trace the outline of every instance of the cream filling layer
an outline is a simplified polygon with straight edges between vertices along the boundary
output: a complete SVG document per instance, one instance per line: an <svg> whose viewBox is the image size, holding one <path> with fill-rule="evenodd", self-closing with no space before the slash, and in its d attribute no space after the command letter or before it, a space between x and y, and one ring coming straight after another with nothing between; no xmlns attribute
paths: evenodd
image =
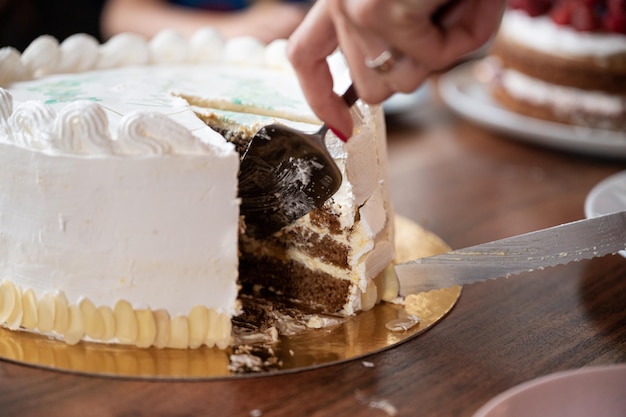
<svg viewBox="0 0 626 417"><path fill-rule="evenodd" d="M582 90L576 88L560 86L544 82L526 75L514 70L503 70L500 76L500 81L503 88L516 98L525 101L538 105L543 105L551 107L557 112L570 113L580 111L593 114L616 117L626 112L626 100L625 96L611 95L603 92Z"/></svg>
<svg viewBox="0 0 626 417"><path fill-rule="evenodd" d="M351 315L360 310L369 310L374 304L382 299L389 301L397 296L398 290L395 275L383 273L393 260L394 254L392 221L389 217L373 236L368 225L364 225L362 221L357 222L353 230L332 236L337 245L349 248L348 257L349 269L344 268L333 265L296 248L290 248L277 254L261 242L256 241L247 250L258 255L285 260L290 260L306 266L310 270L327 274L338 279L348 280L351 284L349 297L342 309L342 314ZM307 221L308 215L298 221L298 226L315 233L322 235L327 233L326 229L314 225ZM384 204L381 200L374 198L373 203ZM376 286L381 287L379 292Z"/></svg>

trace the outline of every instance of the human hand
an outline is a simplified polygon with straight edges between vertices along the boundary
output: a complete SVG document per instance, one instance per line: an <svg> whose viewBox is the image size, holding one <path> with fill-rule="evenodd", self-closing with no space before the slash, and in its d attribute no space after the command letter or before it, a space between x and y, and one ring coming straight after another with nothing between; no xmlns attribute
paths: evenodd
<svg viewBox="0 0 626 417"><path fill-rule="evenodd" d="M348 109L339 96L333 92L333 81L326 61L327 57L339 47L346 58L354 85L361 99L369 103L380 103L394 93L414 91L433 72L444 69L463 56L486 43L498 27L504 6L504 0L386 0L318 0L302 23L291 36L288 49L289 57L297 73L304 93L313 111L339 135L348 138L352 130L352 121Z"/></svg>

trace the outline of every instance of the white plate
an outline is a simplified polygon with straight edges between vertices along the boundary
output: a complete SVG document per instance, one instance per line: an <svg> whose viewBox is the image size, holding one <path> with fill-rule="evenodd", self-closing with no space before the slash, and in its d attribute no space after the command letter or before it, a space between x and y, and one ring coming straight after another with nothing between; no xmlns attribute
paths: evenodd
<svg viewBox="0 0 626 417"><path fill-rule="evenodd" d="M383 109L386 115L396 115L413 110L422 104L428 101L430 96L428 83L425 83L414 92L407 94L401 93L397 93L388 99L383 104Z"/></svg>
<svg viewBox="0 0 626 417"><path fill-rule="evenodd" d="M626 210L626 171L622 171L607 178L602 181L595 186L593 188L586 197L584 209L587 218L591 218L619 211ZM626 250L618 252L626 258Z"/></svg>
<svg viewBox="0 0 626 417"><path fill-rule="evenodd" d="M517 114L510 111L501 106L491 98L485 85L476 78L473 69L476 62L469 62L454 69L440 77L439 88L443 100L451 109L463 116L475 122L497 131L507 133L510 137L538 145L590 155L617 158L626 158L626 133L620 132L579 127L547 121Z"/></svg>
<svg viewBox="0 0 626 417"><path fill-rule="evenodd" d="M537 378L512 388L489 401L476 412L473 417L591 417L626 417L626 364L599 366L561 372Z"/></svg>

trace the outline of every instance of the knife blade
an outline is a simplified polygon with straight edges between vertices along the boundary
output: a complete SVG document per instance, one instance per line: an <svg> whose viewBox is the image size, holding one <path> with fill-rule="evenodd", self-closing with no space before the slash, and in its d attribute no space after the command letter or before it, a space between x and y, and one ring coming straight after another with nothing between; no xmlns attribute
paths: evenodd
<svg viewBox="0 0 626 417"><path fill-rule="evenodd" d="M396 265L395 269L400 285L400 294L404 296L414 293L467 284L503 277L508 277L524 272L529 272L567 263L616 253L626 248L626 210L594 218L581 220L549 228L449 252Z"/></svg>

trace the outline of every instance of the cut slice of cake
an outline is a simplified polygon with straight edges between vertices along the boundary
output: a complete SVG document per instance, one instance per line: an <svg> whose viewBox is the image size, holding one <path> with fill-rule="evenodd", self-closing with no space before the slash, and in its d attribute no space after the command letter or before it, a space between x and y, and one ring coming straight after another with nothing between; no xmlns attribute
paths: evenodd
<svg viewBox="0 0 626 417"><path fill-rule="evenodd" d="M345 180L337 193L322 206L267 239L257 239L244 234L240 238L240 281L250 289L260 285L293 300L326 312L348 315L360 310L368 310L382 297L387 298L385 287L394 283L378 282L378 286L373 282L393 257L393 232L391 225L386 173L386 148L383 117L379 110L358 104L353 111L357 125L354 136L345 144L334 138L329 140L329 150L340 169ZM202 117L210 126L235 142L240 150L244 149L251 138L247 130L237 128L237 114L222 112L210 111ZM311 130L316 127L300 124L298 128Z"/></svg>

